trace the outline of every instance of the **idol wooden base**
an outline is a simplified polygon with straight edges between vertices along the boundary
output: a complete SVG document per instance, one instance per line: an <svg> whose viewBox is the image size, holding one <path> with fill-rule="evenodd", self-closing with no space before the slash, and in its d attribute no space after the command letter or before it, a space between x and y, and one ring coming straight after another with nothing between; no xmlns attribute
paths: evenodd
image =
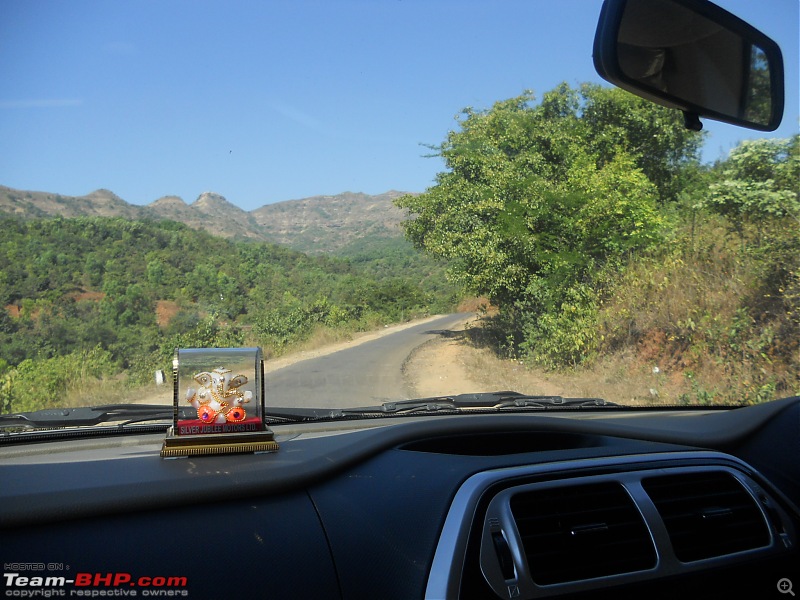
<svg viewBox="0 0 800 600"><path fill-rule="evenodd" d="M273 452L279 450L279 445L274 439L274 434L269 429L257 432L237 433L202 434L179 436L175 435L171 427L163 444L160 455L165 458L187 456L235 454L262 452Z"/></svg>

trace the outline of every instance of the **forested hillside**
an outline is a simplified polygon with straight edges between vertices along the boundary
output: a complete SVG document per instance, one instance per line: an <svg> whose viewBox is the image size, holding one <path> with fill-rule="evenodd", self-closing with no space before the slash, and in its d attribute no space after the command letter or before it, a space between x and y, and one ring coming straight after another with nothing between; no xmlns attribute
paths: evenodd
<svg viewBox="0 0 800 600"><path fill-rule="evenodd" d="M800 288L800 201L800 149L797 136L789 140L761 140L741 143L725 161L712 166L701 165L698 157L703 135L684 128L680 112L663 108L619 90L586 84L577 90L563 84L537 101L531 93L501 102L484 111L465 110L458 126L436 149L447 165L434 186L420 196L404 196L396 202L415 216L404 223L407 238L430 255L448 260L449 278L490 299L500 310L474 337L498 351L544 369L591 369L601 362L616 361L620 378L639 371L653 373L651 399L670 402L758 402L800 391L800 317L798 299Z"/></svg>
<svg viewBox="0 0 800 600"><path fill-rule="evenodd" d="M340 258L312 257L272 244L231 241L169 221L131 221L119 218L23 219L3 217L0 248L0 340L0 412L27 410L65 403L56 399L66 394L83 395L99 385L135 386L152 380L154 369L168 370L174 347L262 345L268 356L278 354L322 329L343 334L434 312L448 311L457 300L453 286L424 270L404 272L397 263L387 270L370 254L352 262Z"/></svg>

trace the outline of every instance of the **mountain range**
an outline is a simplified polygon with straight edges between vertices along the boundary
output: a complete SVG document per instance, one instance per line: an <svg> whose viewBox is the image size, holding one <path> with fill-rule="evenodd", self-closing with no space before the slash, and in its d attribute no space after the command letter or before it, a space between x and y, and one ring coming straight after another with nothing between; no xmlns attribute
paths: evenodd
<svg viewBox="0 0 800 600"><path fill-rule="evenodd" d="M192 228L206 230L212 234L230 238L272 242L310 253L333 252L361 238L395 238L403 236L399 223L406 218L406 212L392 204L404 192L392 191L377 195L350 192L329 196L317 196L268 204L248 213L215 192L205 192L189 205L178 196L164 196L147 205L132 205L107 189L100 189L84 196L67 196L55 193L26 191L0 186L0 211L27 218L98 216L134 219L166 219L181 222Z"/></svg>

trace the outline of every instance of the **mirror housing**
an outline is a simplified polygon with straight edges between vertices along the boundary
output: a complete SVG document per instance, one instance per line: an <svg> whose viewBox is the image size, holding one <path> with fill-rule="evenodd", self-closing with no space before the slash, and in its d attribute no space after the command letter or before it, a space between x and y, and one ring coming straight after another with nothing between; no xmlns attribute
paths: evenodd
<svg viewBox="0 0 800 600"><path fill-rule="evenodd" d="M595 68L600 76L615 85L658 104L683 110L687 127L697 130L702 128L699 116L761 131L774 131L781 123L784 101L783 58L779 47L775 42L744 21L706 0L604 0L595 37L593 55Z"/></svg>

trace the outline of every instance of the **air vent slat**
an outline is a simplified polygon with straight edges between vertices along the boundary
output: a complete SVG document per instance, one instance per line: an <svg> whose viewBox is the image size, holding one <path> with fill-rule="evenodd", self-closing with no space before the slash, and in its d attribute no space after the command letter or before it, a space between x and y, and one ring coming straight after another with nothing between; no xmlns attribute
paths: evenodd
<svg viewBox="0 0 800 600"><path fill-rule="evenodd" d="M514 495L510 503L534 582L540 585L547 585L650 569L656 566L656 554L648 531L638 510L624 488L617 482L601 483L531 491Z"/></svg>
<svg viewBox="0 0 800 600"><path fill-rule="evenodd" d="M767 546L770 542L769 530L761 512L748 492L730 473L722 471L663 476L643 479L642 485L657 507L667 529L676 557L683 562L690 562Z"/></svg>

